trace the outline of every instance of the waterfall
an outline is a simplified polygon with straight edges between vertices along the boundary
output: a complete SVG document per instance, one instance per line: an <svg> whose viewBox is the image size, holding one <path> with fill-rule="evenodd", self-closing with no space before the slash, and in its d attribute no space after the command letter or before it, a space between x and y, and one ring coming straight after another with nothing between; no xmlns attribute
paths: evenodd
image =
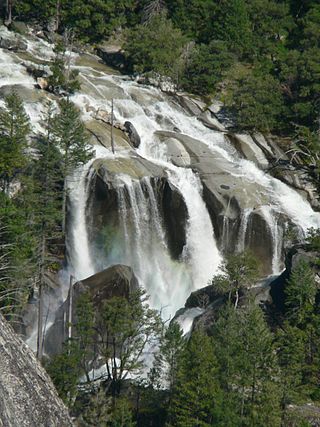
<svg viewBox="0 0 320 427"><path fill-rule="evenodd" d="M90 161L85 167L77 169L72 176L67 179L67 184L70 207L68 210L71 215L70 222L70 226L68 226L67 245L67 252L69 256L68 265L69 274L72 274L76 280L81 280L95 273L91 260L89 246L87 229L86 224L86 208L90 189L91 181L93 174L93 169L90 168L92 161Z"/></svg>
<svg viewBox="0 0 320 427"><path fill-rule="evenodd" d="M240 225L238 240L237 247L237 252L242 253L245 249L245 241L248 224L249 218L252 212L252 208L246 208L242 213Z"/></svg>
<svg viewBox="0 0 320 427"><path fill-rule="evenodd" d="M80 71L82 90L70 98L82 111L84 121L92 121L95 110L109 110L113 98L115 117L120 124L129 119L142 139L137 152L143 159L161 166L170 185L179 192L185 204L187 213L186 240L181 259L175 260L171 257L155 184L151 178L133 179L128 171L117 170L118 183L115 190L117 195L119 228L115 234L109 253L94 253L95 245L87 231L87 209L93 175L92 162L76 171L68 181L69 208L70 213L67 232L68 269L67 274L72 274L79 280L115 263L123 263L132 267L140 282L150 295L152 306L159 308L168 307L167 314L172 316L176 309L184 305L186 297L195 289L205 286L218 271L222 257L218 250L213 227L202 193L201 179L193 169L173 166L164 143L159 142L156 131L173 131L180 135L191 137L205 147L205 156L220 159L214 166L219 170L220 175L231 176L240 182L239 190L245 192L240 204L240 226L236 250L241 252L245 249L248 221L254 209L260 212L270 231L273 246L272 267L274 273L279 272L282 264L283 232L278 218L286 218L303 234L311 227L320 228L320 215L312 210L311 206L299 193L277 179L269 175L252 162L241 158L223 133L208 129L195 117L190 117L175 99L152 87L140 85L124 76L107 75L100 66L95 69L85 65L72 67ZM0 49L1 63L0 68L1 86L13 86L18 84L33 92L36 81L27 73L18 55ZM28 41L28 54L33 58L53 57L52 47L46 41ZM39 120L43 100L24 103L35 130L40 129L41 124ZM108 149L96 148L96 158L109 158L115 161L121 157L130 156L129 148L117 146L115 156ZM222 234L223 249L227 249L232 217L225 211Z"/></svg>
<svg viewBox="0 0 320 427"><path fill-rule="evenodd" d="M139 280L140 284L145 288L150 296L150 302L152 306L162 310L162 314L167 317L174 314L176 310L184 304L185 298L191 291L191 280L190 273L184 262L173 261L168 250L165 231L163 226L155 193L152 183L147 177L140 181L131 179L127 176L120 176L117 190L119 219L122 232L121 243L122 247L117 261L131 266ZM107 257L105 261L105 266L109 265L110 261Z"/></svg>
<svg viewBox="0 0 320 427"><path fill-rule="evenodd" d="M214 235L213 227L206 206L202 197L202 186L199 178L190 169L176 168L169 172L169 181L181 192L187 207L189 218L188 217L187 240L184 250L184 259L191 266L194 288L195 289L200 286L205 286L218 270L222 258L218 250Z"/></svg>
<svg viewBox="0 0 320 427"><path fill-rule="evenodd" d="M279 225L277 219L272 210L271 206L262 206L261 211L262 215L266 222L271 234L272 238L273 245L272 268L272 273L275 275L281 273L281 260L282 238L283 233Z"/></svg>

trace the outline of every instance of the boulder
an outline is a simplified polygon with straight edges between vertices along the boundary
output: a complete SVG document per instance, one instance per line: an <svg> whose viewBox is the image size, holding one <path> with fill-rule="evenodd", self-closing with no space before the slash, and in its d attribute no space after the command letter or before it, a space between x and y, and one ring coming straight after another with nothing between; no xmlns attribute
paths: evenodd
<svg viewBox="0 0 320 427"><path fill-rule="evenodd" d="M94 145L100 145L105 147L111 150L111 125L101 120L97 120L93 119L85 122L86 128L91 137L90 142ZM116 152L123 151L127 151L131 149L131 146L126 135L121 129L115 128L113 130L113 138ZM86 111L95 113L95 109L92 109L92 107L88 106Z"/></svg>
<svg viewBox="0 0 320 427"><path fill-rule="evenodd" d="M184 109L189 115L198 117L199 116L200 116L202 112L202 108L199 106L198 102L196 102L187 94L181 93L177 93L175 97L175 98L178 102Z"/></svg>
<svg viewBox="0 0 320 427"><path fill-rule="evenodd" d="M222 297L221 292L217 291L214 285L215 284L213 284L197 290L191 293L187 300L186 299L185 308L191 308L196 307L207 308L207 307L218 299Z"/></svg>
<svg viewBox="0 0 320 427"><path fill-rule="evenodd" d="M43 78L48 75L47 74L46 69L45 71L44 67L29 63L26 62L25 66L26 68L26 70L34 79Z"/></svg>
<svg viewBox="0 0 320 427"><path fill-rule="evenodd" d="M26 51L28 47L27 43L22 39L22 37L17 34L9 33L9 36L4 35L0 36L0 48L17 52L20 51Z"/></svg>
<svg viewBox="0 0 320 427"><path fill-rule="evenodd" d="M206 111L201 113L199 117L198 115L198 120L202 122L204 125L210 129L215 130L220 132L224 132L226 130L225 128L212 113L208 110Z"/></svg>
<svg viewBox="0 0 320 427"><path fill-rule="evenodd" d="M108 229L114 233L117 230L121 229L121 221L119 213L119 188L124 188L128 182L129 187L139 186L145 197L149 197L151 186L158 205L159 213L165 229L169 249L174 259L179 259L186 241L187 209L183 198L179 191L168 182L165 169L134 153L129 157L124 157L99 159L92 163L97 172L93 179L89 202L89 214L87 220L88 231L94 247L92 254L107 251L101 234L102 230ZM127 187L124 191L126 200L131 200ZM127 215L133 215L129 202ZM97 268L101 268L98 263Z"/></svg>
<svg viewBox="0 0 320 427"><path fill-rule="evenodd" d="M78 299L83 293L88 292L91 296L95 308L99 311L105 301L115 296L127 298L131 292L138 289L138 281L131 268L124 265L115 265L74 284L72 292L73 306L71 318L72 318L72 323L76 323L76 317L75 313ZM46 334L45 343L45 352L50 356L61 352L63 343L67 336L68 323L65 319L69 319L69 296L66 301L61 305L56 314L55 321Z"/></svg>
<svg viewBox="0 0 320 427"><path fill-rule="evenodd" d="M129 139L131 143L134 148L138 148L140 144L141 140L139 135L137 131L132 123L128 121L127 120L124 124L124 126L127 132Z"/></svg>
<svg viewBox="0 0 320 427"><path fill-rule="evenodd" d="M19 21L12 21L9 26L9 30L19 34L24 35L24 36L29 34L29 30L28 26L25 22Z"/></svg>
<svg viewBox="0 0 320 427"><path fill-rule="evenodd" d="M104 158L95 160L92 166L97 172L97 176L105 182L109 188L117 188L119 184L119 175L126 175L133 179L141 179L144 177L165 177L165 172L164 168L138 155L137 153L133 152L128 157L108 158Z"/></svg>
<svg viewBox="0 0 320 427"><path fill-rule="evenodd" d="M272 281L270 285L271 289L270 293L272 298L272 305L271 309L279 312L283 312L285 308L285 292L286 284L290 277L291 273L300 261L304 261L308 263L313 269L315 274L315 279L320 285L320 267L314 261L319 258L319 253L308 249L308 246L304 245L295 245L288 251L285 257L285 264L286 268L282 274L273 281ZM320 300L320 292L318 291L317 299Z"/></svg>
<svg viewBox="0 0 320 427"><path fill-rule="evenodd" d="M189 154L179 140L172 137L171 137L163 141L166 145L167 151L167 156L170 161L175 165L179 167L190 167L191 165L191 159Z"/></svg>
<svg viewBox="0 0 320 427"><path fill-rule="evenodd" d="M140 84L153 86L160 89L160 91L173 95L176 93L176 85L172 80L170 77L164 76L154 72L150 74L145 74L139 75L135 77L135 81Z"/></svg>
<svg viewBox="0 0 320 427"><path fill-rule="evenodd" d="M171 186L169 182L163 180L161 187L159 186L157 194L160 199L163 219L167 237L168 245L171 255L174 259L179 260L183 251L186 241L186 226L188 219L188 212L183 197L176 189Z"/></svg>
<svg viewBox="0 0 320 427"><path fill-rule="evenodd" d="M38 77L37 80L37 85L40 89L45 90L47 90L49 86L48 80L43 77Z"/></svg>
<svg viewBox="0 0 320 427"><path fill-rule="evenodd" d="M73 424L66 408L58 396L50 378L27 345L15 334L13 330L0 313L0 358L1 362L0 377L0 426L21 427L45 426L50 427L71 427Z"/></svg>
<svg viewBox="0 0 320 427"><path fill-rule="evenodd" d="M208 110L214 115L219 113L223 107L224 106L223 102L217 100L213 100L213 102L208 106Z"/></svg>
<svg viewBox="0 0 320 427"><path fill-rule="evenodd" d="M190 167L198 172L203 186L203 197L205 201L213 224L215 235L218 241L219 247L230 252L237 250L243 213L249 210L259 215L251 219L250 226L245 237L247 242L261 257L263 267L263 274L271 273L272 256L273 238L269 226L259 207L272 203L272 195L268 193L263 185L244 174L240 174L236 163L223 156L219 150L215 151L210 149L205 143L183 134L166 131L158 131L154 134L164 143L171 138L180 142L191 159ZM254 231L255 224L259 229ZM259 238L259 232L264 239ZM247 237L250 231L250 239Z"/></svg>
<svg viewBox="0 0 320 427"><path fill-rule="evenodd" d="M228 133L228 137L230 141L235 147L240 154L248 160L252 161L258 166L263 169L265 169L268 167L269 163L263 152L260 147L256 144L251 135L247 134L234 134Z"/></svg>
<svg viewBox="0 0 320 427"><path fill-rule="evenodd" d="M98 55L107 65L115 68L121 70L125 70L127 66L126 58L123 50L121 46L122 45L105 42L97 47L96 51Z"/></svg>

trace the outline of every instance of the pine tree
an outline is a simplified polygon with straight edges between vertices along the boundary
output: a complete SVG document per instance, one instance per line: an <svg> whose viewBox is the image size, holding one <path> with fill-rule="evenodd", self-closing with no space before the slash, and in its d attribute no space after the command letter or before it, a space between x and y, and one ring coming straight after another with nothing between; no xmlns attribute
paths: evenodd
<svg viewBox="0 0 320 427"><path fill-rule="evenodd" d="M173 390L171 405L169 409L169 425L173 427L205 427L213 425L219 419L221 402L221 392L218 380L218 365L211 338L199 331L195 331L192 335L182 354L178 365L176 385Z"/></svg>
<svg viewBox="0 0 320 427"><path fill-rule="evenodd" d="M259 273L259 264L257 260L250 251L245 251L235 255L230 255L226 257L226 261L222 264L221 269L224 274L214 278L214 286L218 288L222 292L227 292L229 295L229 302L234 296L235 300L234 304L236 309L239 301L239 291L245 288L252 286L254 282L257 278Z"/></svg>
<svg viewBox="0 0 320 427"><path fill-rule="evenodd" d="M156 388L164 388L168 389L170 393L173 389L176 382L178 363L179 358L183 350L186 343L185 339L183 337L183 333L178 323L174 321L170 323L169 327L165 329L164 333L160 341L159 351L155 356L153 367L149 376L152 386Z"/></svg>
<svg viewBox="0 0 320 427"><path fill-rule="evenodd" d="M51 73L48 79L49 90L53 92L58 94L62 91L66 92L69 95L80 89L80 84L77 78L78 74L77 70L71 70L70 65L71 58L67 53L67 47L70 51L72 50L73 36L70 31L66 31L64 36L64 40L58 42L55 46L54 50L55 56L50 67Z"/></svg>
<svg viewBox="0 0 320 427"><path fill-rule="evenodd" d="M60 113L56 115L52 123L52 127L51 131L54 139L63 154L62 165L62 175L64 182L63 200L62 213L62 229L65 230L66 210L67 184L68 176L72 174L77 168L90 160L93 155L92 150L89 145L89 141L84 124L81 120L80 113L74 105L73 103L68 100L61 100L59 104L60 109Z"/></svg>
<svg viewBox="0 0 320 427"><path fill-rule="evenodd" d="M133 375L138 376L141 372L144 366L143 353L147 347L152 347L156 342L160 334L162 323L159 315L157 311L150 308L147 302L148 298L144 291L140 290L132 292L128 299L121 297L114 297L105 302L102 308L97 315L97 322L95 326L98 336L98 344L99 352L103 357L105 361L107 369L107 380L110 385L113 397L115 398L119 395L123 382L128 376Z"/></svg>
<svg viewBox="0 0 320 427"><path fill-rule="evenodd" d="M80 354L80 366L82 371L84 371L88 382L92 381L91 380L89 373L93 366L95 360L94 347L94 334L95 316L93 303L91 297L89 293L83 293L78 299L76 304L76 308L75 337L78 343Z"/></svg>
<svg viewBox="0 0 320 427"><path fill-rule="evenodd" d="M295 326L291 326L286 320L277 333L277 339L276 343L278 360L281 372L280 376L281 400L282 418L285 419L287 414L287 408L289 404L299 403L299 402L304 395L302 386L303 380L303 370L305 359L305 344L306 338L304 332Z"/></svg>
<svg viewBox="0 0 320 427"><path fill-rule="evenodd" d="M236 310L230 306L223 310L213 330L214 341L220 368L220 377L224 395L223 426L234 426L238 425L245 426L274 427L280 425L280 397L277 379L279 373L273 343L273 338L264 319L261 309L253 304L248 304L250 306Z"/></svg>
<svg viewBox="0 0 320 427"><path fill-rule="evenodd" d="M308 322L313 312L315 303L315 299L317 291L317 285L315 281L315 274L307 261L301 260L294 268L286 285L285 290L285 295L286 315L291 324L304 327Z"/></svg>
<svg viewBox="0 0 320 427"><path fill-rule="evenodd" d="M22 169L26 164L26 159L27 137L30 131L29 119L25 112L22 101L17 94L14 92L5 97L5 106L0 109L0 185L3 191L9 192L9 186L16 173Z"/></svg>

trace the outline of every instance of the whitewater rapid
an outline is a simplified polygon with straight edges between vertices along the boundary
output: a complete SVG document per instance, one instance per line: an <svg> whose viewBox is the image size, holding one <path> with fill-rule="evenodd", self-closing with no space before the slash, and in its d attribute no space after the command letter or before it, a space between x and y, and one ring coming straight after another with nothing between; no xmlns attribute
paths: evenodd
<svg viewBox="0 0 320 427"><path fill-rule="evenodd" d="M131 121L142 140L137 152L140 156L162 167L166 172L168 182L183 196L187 212L186 243L180 260L172 260L166 240L166 235L155 191L149 179L136 180L127 175L120 176L117 191L119 214L121 229L109 256L94 253L94 246L87 229L87 209L91 183L94 173L91 167L93 160L83 168L79 168L68 181L70 216L67 242L68 248L68 262L67 273L81 280L116 262L130 265L149 294L152 305L160 309L167 307L166 316L173 316L176 310L183 305L190 292L207 285L218 271L223 257L221 251L227 243L219 250L211 220L202 194L203 188L198 174L191 169L175 166L168 155L167 148L154 134L158 131L172 131L179 128L179 133L201 141L213 155L220 155L232 176L243 178L249 183L256 183L262 188L268 202L257 208L268 225L273 243L272 273L278 273L282 267L281 252L283 244L283 230L277 220L282 213L305 233L309 227L320 228L320 214L313 211L308 202L296 191L266 173L252 162L239 157L223 133L208 129L195 117L191 116L171 97L152 87L141 85L124 76L109 75L100 70L85 66L73 65L79 70L83 90L70 98L81 110L84 121L93 120L91 109L110 111L113 97L115 116L118 122ZM29 90L34 90L35 81L27 72L17 56L0 49L0 86L20 86ZM52 47L47 42L28 40L28 52L35 58L49 59L53 56ZM41 130L41 115L44 109L44 101L25 102L25 106L35 130ZM238 252L245 249L247 228L253 209L247 208L242 211L237 247ZM96 146L95 158L109 158L115 160L129 155L123 147L114 154L104 147ZM227 215L223 220L223 239L228 240L229 225ZM76 65L77 55L72 53L72 58Z"/></svg>

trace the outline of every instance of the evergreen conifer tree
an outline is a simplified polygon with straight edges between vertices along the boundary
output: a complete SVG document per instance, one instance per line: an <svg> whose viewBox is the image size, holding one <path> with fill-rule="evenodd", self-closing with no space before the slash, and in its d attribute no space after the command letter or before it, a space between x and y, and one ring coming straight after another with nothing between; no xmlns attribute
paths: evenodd
<svg viewBox="0 0 320 427"><path fill-rule="evenodd" d="M80 113L71 101L62 99L59 104L60 111L55 117L52 123L52 134L57 145L63 154L62 163L62 176L64 181L63 202L62 210L63 214L62 223L62 229L65 230L66 211L67 183L68 176L72 174L77 168L90 160L93 155L89 142L85 127L81 120Z"/></svg>
<svg viewBox="0 0 320 427"><path fill-rule="evenodd" d="M215 424L220 415L221 399L221 392L218 377L218 365L213 346L212 339L200 331L195 331L192 335L182 354L178 364L177 377L169 410L169 425L173 427L208 427Z"/></svg>
<svg viewBox="0 0 320 427"><path fill-rule="evenodd" d="M21 170L26 164L26 159L27 155L26 151L27 145L27 137L30 131L29 119L24 109L22 101L17 94L14 92L5 97L5 106L0 109L0 185L3 191L7 191L8 193L10 183L17 172Z"/></svg>

